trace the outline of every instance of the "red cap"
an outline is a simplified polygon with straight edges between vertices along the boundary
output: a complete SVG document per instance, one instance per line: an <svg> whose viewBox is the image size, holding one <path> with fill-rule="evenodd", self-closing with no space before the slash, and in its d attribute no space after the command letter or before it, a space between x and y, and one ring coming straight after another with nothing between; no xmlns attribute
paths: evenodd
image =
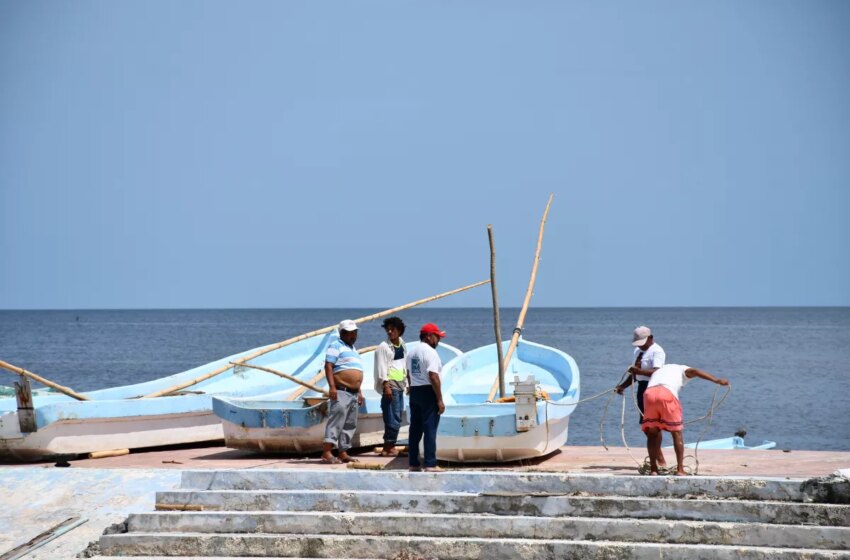
<svg viewBox="0 0 850 560"><path fill-rule="evenodd" d="M443 339L446 335L446 333L440 330L438 326L432 323L425 323L420 330L420 334L436 334Z"/></svg>

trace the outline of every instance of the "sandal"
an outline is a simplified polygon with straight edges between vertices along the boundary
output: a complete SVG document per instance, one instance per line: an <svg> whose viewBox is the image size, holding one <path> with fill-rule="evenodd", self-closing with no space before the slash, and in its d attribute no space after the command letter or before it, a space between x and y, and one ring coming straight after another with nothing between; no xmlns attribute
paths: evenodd
<svg viewBox="0 0 850 560"><path fill-rule="evenodd" d="M336 457L333 457L329 459L324 457L320 457L320 463L327 464L340 464L342 461Z"/></svg>

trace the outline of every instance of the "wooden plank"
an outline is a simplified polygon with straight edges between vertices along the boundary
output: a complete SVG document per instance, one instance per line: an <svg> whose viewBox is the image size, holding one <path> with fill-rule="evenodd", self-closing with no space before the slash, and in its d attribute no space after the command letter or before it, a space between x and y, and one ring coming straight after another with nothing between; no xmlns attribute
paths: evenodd
<svg viewBox="0 0 850 560"><path fill-rule="evenodd" d="M14 383L14 386L16 394L18 414L19 426L22 433L31 433L37 431L31 388L27 377L20 374L20 381Z"/></svg>
<svg viewBox="0 0 850 560"><path fill-rule="evenodd" d="M26 543L12 549L0 556L0 560L15 560L21 558L50 541L87 522L87 518L73 517L67 519L48 530L41 533Z"/></svg>

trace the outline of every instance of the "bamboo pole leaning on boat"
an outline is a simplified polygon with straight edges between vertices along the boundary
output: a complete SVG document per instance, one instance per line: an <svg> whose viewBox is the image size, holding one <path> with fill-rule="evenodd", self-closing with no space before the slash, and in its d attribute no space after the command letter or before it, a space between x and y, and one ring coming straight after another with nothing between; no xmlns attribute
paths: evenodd
<svg viewBox="0 0 850 560"><path fill-rule="evenodd" d="M238 367L245 367L267 372L294 382L306 388L319 393L328 397L329 393L313 384L301 380L296 377L290 375L276 370L272 368L244 363L230 362L231 365Z"/></svg>
<svg viewBox="0 0 850 560"><path fill-rule="evenodd" d="M368 322L394 313L446 297L489 283L489 279L456 289L377 313L356 319L355 322L360 323ZM255 352L236 361L240 365L257 357L311 337L327 333L337 329L337 324L309 332L260 349ZM228 364L213 371L193 379L165 389L146 395L140 398L153 398L167 395L194 385L223 373L231 369L234 365Z"/></svg>
<svg viewBox="0 0 850 560"><path fill-rule="evenodd" d="M529 306L536 278L543 238L545 225L550 206L553 200L554 194L550 194L540 225L536 250L530 279L522 308L507 351L504 359L503 366L506 371L521 334L528 306ZM499 380L495 379L487 399L488 402L492 402L498 388Z"/></svg>
<svg viewBox="0 0 850 560"><path fill-rule="evenodd" d="M302 387L299 388L284 400L287 401L295 401L307 391L307 385L302 383ZM325 371L322 367L314 377L307 382L311 385L316 385L321 382L321 380L325 378ZM358 353L362 355L376 350L377 346L369 346L358 351ZM317 392L324 393L324 391L320 388Z"/></svg>
<svg viewBox="0 0 850 560"><path fill-rule="evenodd" d="M69 388L58 384L29 371L0 360L0 367L7 370L34 380L42 384L52 388L60 392L77 400L84 401L91 400L86 396L76 392Z"/></svg>
<svg viewBox="0 0 850 560"><path fill-rule="evenodd" d="M302 386L299 390L301 395L308 389L321 394L327 397L329 393L315 384L324 376L324 370L320 370L321 376L317 375L311 380L306 382L301 380L294 376L271 368L245 363L229 362L236 367L246 367L270 373L291 381ZM359 351L360 354L373 350L377 347L373 346ZM296 400L290 397L285 400Z"/></svg>
<svg viewBox="0 0 850 560"><path fill-rule="evenodd" d="M489 223L487 227L490 250L490 261L491 265L490 272L490 279L493 304L494 326L496 345L498 368L498 386L500 398L505 396L504 375L504 368L502 348L501 330L499 309L495 274L496 268L494 240L492 227Z"/></svg>

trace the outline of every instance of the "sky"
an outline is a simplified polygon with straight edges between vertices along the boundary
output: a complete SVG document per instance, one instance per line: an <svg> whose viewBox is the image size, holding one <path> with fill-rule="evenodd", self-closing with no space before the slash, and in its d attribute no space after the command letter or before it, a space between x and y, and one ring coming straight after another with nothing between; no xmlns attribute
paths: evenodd
<svg viewBox="0 0 850 560"><path fill-rule="evenodd" d="M500 305L519 306L526 292L545 200L553 192L532 306L848 306L850 293L850 3L843 1L453 1L52 1L0 0L0 309L390 307L489 278L488 224L493 224ZM441 302L447 306L490 306L490 291L486 286Z"/></svg>

